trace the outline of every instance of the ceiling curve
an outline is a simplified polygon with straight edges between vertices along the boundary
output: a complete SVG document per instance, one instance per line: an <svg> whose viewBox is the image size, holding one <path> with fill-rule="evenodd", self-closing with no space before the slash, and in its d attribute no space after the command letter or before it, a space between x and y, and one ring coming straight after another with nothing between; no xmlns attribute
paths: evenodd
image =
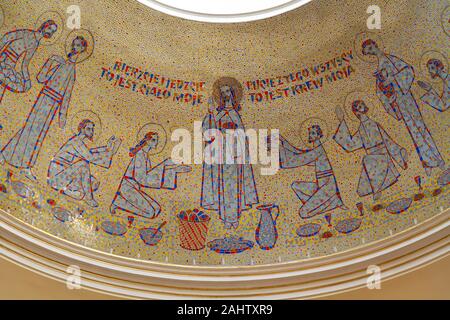
<svg viewBox="0 0 450 320"><path fill-rule="evenodd" d="M118 293L119 279L129 286L126 296L166 298L194 287L193 297L206 296L217 285L216 297L225 296L231 281L247 297L262 295L269 284L278 281L277 297L315 296L325 285L326 279L336 275L335 284L349 281L336 291L364 284L362 275L369 264L381 264L392 276L448 253L449 215L448 69L449 9L444 3L415 1L384 1L374 8L369 1L315 1L267 19L240 23L210 23L182 19L152 9L134 0L101 0L88 4L74 0L30 2L19 0L0 4L0 142L0 237L2 254L40 272L45 272L63 280L65 270L60 265L80 265L86 272L90 287ZM164 280L173 281L175 292L159 287ZM141 291L135 286L141 279L147 287ZM312 288L306 284L311 277L317 281ZM258 290L244 292L250 283ZM109 280L97 278L96 269ZM351 269L353 279L343 276Z"/></svg>
<svg viewBox="0 0 450 320"><path fill-rule="evenodd" d="M198 21L220 23L232 23L245 22L268 18L277 15L290 11L306 4L312 0L248 0L244 2L237 0L231 0L225 1L221 0L217 0L213 2L205 0L191 0L187 1L171 0L137 0L141 3L148 6L153 9L178 17Z"/></svg>

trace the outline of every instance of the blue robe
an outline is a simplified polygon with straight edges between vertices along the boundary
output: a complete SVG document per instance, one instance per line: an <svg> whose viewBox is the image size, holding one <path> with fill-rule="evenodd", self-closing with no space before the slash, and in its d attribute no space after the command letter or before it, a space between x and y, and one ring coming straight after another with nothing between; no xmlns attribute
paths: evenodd
<svg viewBox="0 0 450 320"><path fill-rule="evenodd" d="M379 66L376 73L377 79L377 94L385 109L395 119L404 123L410 135L420 159L423 167L433 168L441 165L443 160L433 139L424 121L416 101L412 93L411 88L414 78L414 69L400 58L390 55L385 55L379 62ZM391 82L388 81L387 77L392 78Z"/></svg>
<svg viewBox="0 0 450 320"><path fill-rule="evenodd" d="M203 169L201 201L201 206L207 210L213 210L218 212L221 220L225 223L229 223L234 224L238 222L242 212L249 209L255 204L259 203L253 172L252 165L248 162L231 164L226 162L227 149L226 145L219 145L219 150L222 154L223 162L209 164L204 162ZM243 123L239 114L235 109L227 109L219 112L216 116L209 114L204 118L202 128L204 132L211 129L216 129L220 131L225 140L227 129L245 130ZM249 151L247 139L245 140L244 153L247 160ZM211 143L217 143L217 140L212 142L207 142L206 146Z"/></svg>

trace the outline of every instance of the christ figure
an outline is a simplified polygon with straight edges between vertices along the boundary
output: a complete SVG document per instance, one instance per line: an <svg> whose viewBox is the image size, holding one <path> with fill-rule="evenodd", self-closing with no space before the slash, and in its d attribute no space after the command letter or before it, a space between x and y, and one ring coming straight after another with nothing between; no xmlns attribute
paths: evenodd
<svg viewBox="0 0 450 320"><path fill-rule="evenodd" d="M243 143L239 145L239 150L230 150L235 148L228 148L229 144L219 144L220 161L213 163L204 162L203 167L202 189L201 196L201 205L204 209L216 211L223 222L226 229L237 228L242 212L249 209L255 204L259 203L254 177L253 170L248 157L249 153L248 139L245 139ZM218 105L214 105L214 101L210 100L210 105L209 112L203 120L202 130L207 137L210 130L215 130L220 133L222 137L226 136L228 130L235 130L228 133L239 131L244 132L245 128L239 113L241 106L236 96L239 84L236 79L227 84L223 84L217 87ZM205 144L217 143L217 141L209 140ZM227 159L232 158L237 161L225 161L225 156Z"/></svg>
<svg viewBox="0 0 450 320"><path fill-rule="evenodd" d="M347 211L347 209L342 200L334 172L325 150L321 141L323 134L321 127L318 125L312 125L308 130L308 141L312 144L312 148L304 150L292 146L284 137L280 136L280 144L279 148L280 156L280 168L285 169L289 169L304 166L309 166L314 167L315 173L315 181L294 181L291 186L293 190L302 203L298 212L301 218L305 219L313 217L320 214L326 214L325 217L330 225L331 217L331 211L339 208Z"/></svg>

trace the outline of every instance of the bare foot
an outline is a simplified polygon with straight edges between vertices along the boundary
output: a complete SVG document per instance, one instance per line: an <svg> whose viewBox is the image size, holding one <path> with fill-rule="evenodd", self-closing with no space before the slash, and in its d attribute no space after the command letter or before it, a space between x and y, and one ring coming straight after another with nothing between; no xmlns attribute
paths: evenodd
<svg viewBox="0 0 450 320"><path fill-rule="evenodd" d="M98 203L93 199L85 199L86 204L90 206L91 207L98 207Z"/></svg>
<svg viewBox="0 0 450 320"><path fill-rule="evenodd" d="M97 191L99 189L100 181L95 181L92 183L92 187L93 191Z"/></svg>
<svg viewBox="0 0 450 320"><path fill-rule="evenodd" d="M79 191L73 191L69 189L67 189L63 191L63 195L64 194L78 200L82 198L82 193Z"/></svg>
<svg viewBox="0 0 450 320"><path fill-rule="evenodd" d="M24 169L19 172L22 174L28 179L32 181L36 181L37 180L33 173L32 174L31 168L26 168L28 169Z"/></svg>
<svg viewBox="0 0 450 320"><path fill-rule="evenodd" d="M180 165L175 168L177 172L182 173L186 173L191 171L191 167L187 165Z"/></svg>
<svg viewBox="0 0 450 320"><path fill-rule="evenodd" d="M114 215L116 214L117 206L116 205L112 205L110 208L110 213Z"/></svg>
<svg viewBox="0 0 450 320"><path fill-rule="evenodd" d="M373 201L378 201L381 197L382 193L381 195L381 192L377 192L373 194Z"/></svg>

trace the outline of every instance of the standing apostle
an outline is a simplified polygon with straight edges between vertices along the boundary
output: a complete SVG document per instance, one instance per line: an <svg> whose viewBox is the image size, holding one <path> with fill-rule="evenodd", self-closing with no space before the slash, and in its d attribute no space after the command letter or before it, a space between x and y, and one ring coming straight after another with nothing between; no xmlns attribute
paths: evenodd
<svg viewBox="0 0 450 320"><path fill-rule="evenodd" d="M413 142L416 150L427 175L431 175L431 169L438 167L445 170L445 163L424 121L416 101L412 93L411 88L414 78L414 71L413 67L394 55L385 54L373 39L368 39L362 43L362 54L376 56L378 60L378 68L374 74L376 81L377 94L385 109L395 119L404 123Z"/></svg>
<svg viewBox="0 0 450 320"><path fill-rule="evenodd" d="M0 153L0 162L6 162L14 167L22 169L23 174L31 180L37 180L31 170L35 164L38 156L51 124L58 113L60 129L65 127L70 100L76 77L76 63L79 55L86 51L88 44L86 40L81 36L77 36L72 42L71 49L66 60L59 56L52 56L45 64L37 76L37 80L44 85L39 94L23 126L3 148Z"/></svg>
<svg viewBox="0 0 450 320"><path fill-rule="evenodd" d="M438 78L442 81L443 85L442 93L440 93L428 83L422 81L418 81L419 86L426 91L421 97L422 102L439 111L442 112L446 111L450 105L450 76L446 70L445 71L444 65L441 60L437 59L430 59L427 63L427 68L430 75L433 79Z"/></svg>
<svg viewBox="0 0 450 320"><path fill-rule="evenodd" d="M27 92L31 87L31 82L28 67L33 56L40 44L42 38L48 39L52 37L57 30L58 27L54 21L48 20L42 24L38 30L21 29L12 31L5 34L1 40L0 45L0 104L6 90L17 93ZM17 63L22 59L22 64L18 68Z"/></svg>

